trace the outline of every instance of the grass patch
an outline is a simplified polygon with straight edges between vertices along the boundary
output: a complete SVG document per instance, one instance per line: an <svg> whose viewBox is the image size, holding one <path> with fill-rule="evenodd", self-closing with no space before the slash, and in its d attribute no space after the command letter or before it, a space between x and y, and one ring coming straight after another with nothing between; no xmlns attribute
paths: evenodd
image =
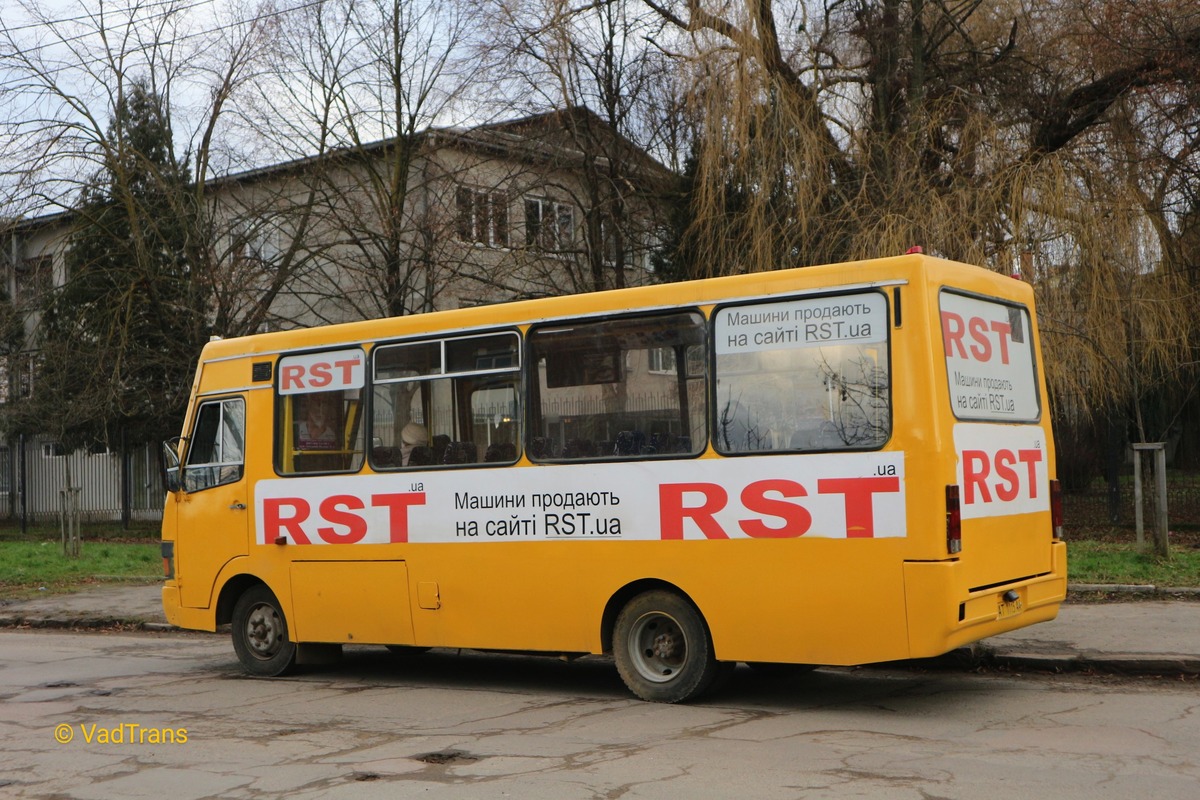
<svg viewBox="0 0 1200 800"><path fill-rule="evenodd" d="M1073 583L1091 583L1150 584L1161 587L1200 587L1200 550L1193 547L1172 547L1170 559L1160 559L1148 550L1139 549L1136 543L1093 540L1069 540L1068 545L1068 566L1069 580Z"/></svg>
<svg viewBox="0 0 1200 800"><path fill-rule="evenodd" d="M157 541L161 534L161 522L133 522L127 530L118 522L88 522L81 525L81 536L85 543L91 541L144 542ZM0 527L0 544L11 541L39 542L51 540L60 542L61 532L58 522L41 522L30 524L23 534L19 524L6 520Z"/></svg>
<svg viewBox="0 0 1200 800"><path fill-rule="evenodd" d="M81 556L75 560L63 557L61 543L58 539L37 541L0 539L0 599L27 598L41 593L70 591L84 585L115 578L141 581L161 579L161 550L158 543L97 540L83 541Z"/></svg>

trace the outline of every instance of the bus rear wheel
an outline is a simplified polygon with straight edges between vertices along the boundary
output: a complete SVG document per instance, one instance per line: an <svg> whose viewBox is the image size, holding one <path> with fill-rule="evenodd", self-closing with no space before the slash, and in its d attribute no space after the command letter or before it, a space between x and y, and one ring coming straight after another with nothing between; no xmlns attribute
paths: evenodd
<svg viewBox="0 0 1200 800"><path fill-rule="evenodd" d="M231 631L235 653L246 672L259 676L272 677L282 675L294 668L296 657L296 644L289 639L287 622L277 598L266 586L260 585L251 588L241 595L233 608Z"/></svg>
<svg viewBox="0 0 1200 800"><path fill-rule="evenodd" d="M692 699L709 689L722 672L722 665L715 660L711 637L700 613L691 603L679 595L668 591L654 590L637 596L628 602L617 617L614 629L614 657L618 671L628 688L638 697L652 702L675 703Z"/></svg>

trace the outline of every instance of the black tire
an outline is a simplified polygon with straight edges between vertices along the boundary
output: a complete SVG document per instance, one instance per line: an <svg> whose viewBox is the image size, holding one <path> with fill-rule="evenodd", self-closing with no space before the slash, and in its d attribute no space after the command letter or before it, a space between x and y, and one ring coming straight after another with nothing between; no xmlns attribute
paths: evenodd
<svg viewBox="0 0 1200 800"><path fill-rule="evenodd" d="M233 609L231 630L234 649L241 664L246 672L256 676L273 677L285 674L295 666L296 656L296 644L289 639L287 622L276 596L265 586L259 585L249 589L240 596Z"/></svg>
<svg viewBox="0 0 1200 800"><path fill-rule="evenodd" d="M617 669L628 688L641 699L654 702L673 703L687 701L705 692L722 673L721 665L715 660L711 637L700 613L691 603L679 595L668 591L654 590L637 596L630 600L618 615L614 629L613 648Z"/></svg>

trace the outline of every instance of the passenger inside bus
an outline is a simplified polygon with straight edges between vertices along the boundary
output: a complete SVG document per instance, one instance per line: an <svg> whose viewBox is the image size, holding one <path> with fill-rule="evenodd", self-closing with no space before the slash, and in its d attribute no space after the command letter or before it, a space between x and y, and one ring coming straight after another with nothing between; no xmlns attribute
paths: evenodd
<svg viewBox="0 0 1200 800"><path fill-rule="evenodd" d="M432 458L429 446L429 436L425 426L415 422L410 422L401 430L401 464L405 466L426 465L432 463Z"/></svg>

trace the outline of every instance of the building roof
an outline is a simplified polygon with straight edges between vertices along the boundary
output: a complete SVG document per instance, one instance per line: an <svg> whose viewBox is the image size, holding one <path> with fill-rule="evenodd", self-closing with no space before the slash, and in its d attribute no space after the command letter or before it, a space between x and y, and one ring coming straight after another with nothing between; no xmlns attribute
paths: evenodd
<svg viewBox="0 0 1200 800"><path fill-rule="evenodd" d="M449 146L533 163L562 162L582 163L590 159L603 163L614 157L620 158L627 176L656 184L672 181L674 174L644 150L634 144L584 105L469 127L453 126L430 128L415 135L425 149L438 149ZM279 177L320 164L384 153L398 143L396 136L359 145L340 148L324 153L232 173L209 180L209 186L242 185ZM40 216L11 221L11 230L28 230L59 223L73 214L69 209Z"/></svg>

